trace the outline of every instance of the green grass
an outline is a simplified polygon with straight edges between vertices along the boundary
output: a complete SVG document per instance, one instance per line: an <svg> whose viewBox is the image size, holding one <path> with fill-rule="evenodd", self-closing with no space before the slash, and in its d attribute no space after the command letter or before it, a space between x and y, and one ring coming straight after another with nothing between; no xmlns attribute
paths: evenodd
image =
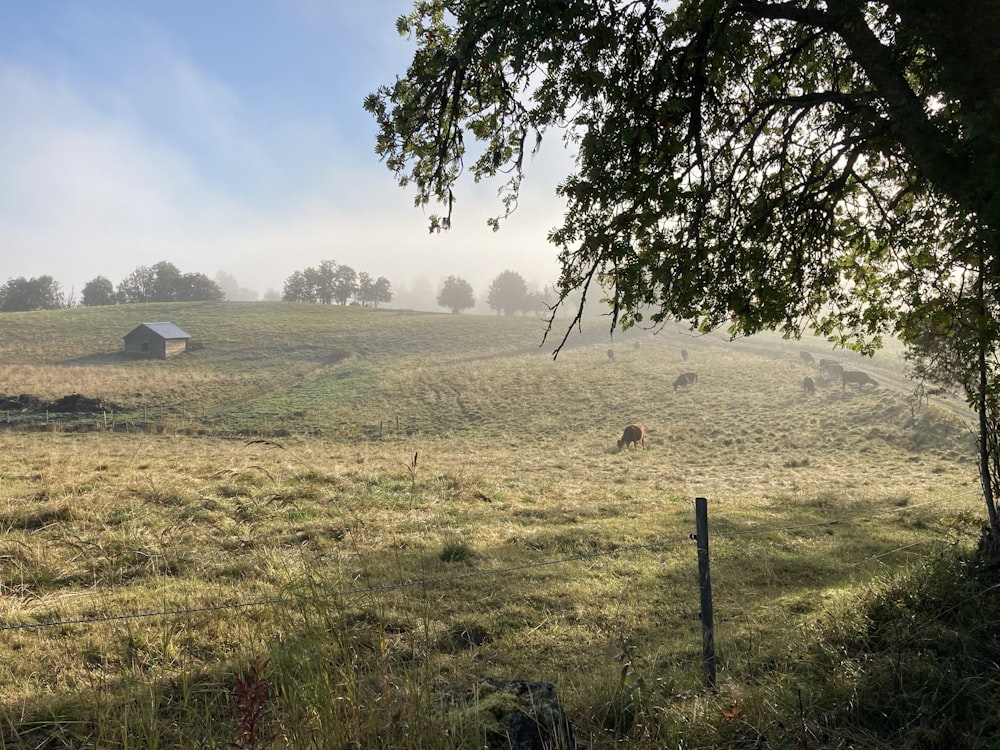
<svg viewBox="0 0 1000 750"><path fill-rule="evenodd" d="M266 302L121 307L4 315L0 391L54 398L73 391L122 404L130 431L72 432L77 417L59 415L49 425L15 414L0 440L0 626L47 625L3 631L0 641L0 735L10 747L229 746L240 718L229 699L258 658L268 660L260 678L270 689L266 727L278 747L448 747L440 698L449 687L485 677L555 681L580 737L593 747L751 747L763 737L770 746L838 747L838 735L862 746L920 747L929 722L879 727L866 658L880 664L864 629L889 620L890 602L946 548L964 556L976 537L980 504L972 439L959 404L938 401L913 411L895 354L855 363L885 383L876 390L846 390L820 378L814 397L801 392L800 343L764 336L743 343L671 329L616 338L612 363L603 319L593 323L555 360L538 344L544 325L536 319L418 314ZM693 497L709 497L720 690L713 695L702 688ZM194 350L167 361L127 361L117 352L121 337L140 321L172 320L194 336ZM914 595L908 611L941 612L940 591L963 591L940 563L936 605ZM614 443L632 420L647 425L646 449L618 452ZM674 392L670 383L686 369L700 373L697 386ZM961 747L963 732L987 731L956 715L963 728L945 736ZM922 684L949 674L941 663L925 667ZM996 612L984 599L978 616L990 623Z"/></svg>

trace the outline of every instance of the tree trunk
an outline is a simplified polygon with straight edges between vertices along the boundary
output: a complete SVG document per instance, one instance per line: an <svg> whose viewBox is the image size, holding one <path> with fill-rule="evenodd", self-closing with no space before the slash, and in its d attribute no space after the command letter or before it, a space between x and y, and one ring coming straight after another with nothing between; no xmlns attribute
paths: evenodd
<svg viewBox="0 0 1000 750"><path fill-rule="evenodd" d="M987 315L984 284L985 260L980 252L977 285L976 289L980 311L977 352L978 380L977 407L979 422L979 458L982 487L987 510L993 550L997 549L1000 539L993 483L992 460L998 448L996 430L991 430L989 415L990 403L988 396L988 383L987 350L990 338L987 334L986 319Z"/></svg>

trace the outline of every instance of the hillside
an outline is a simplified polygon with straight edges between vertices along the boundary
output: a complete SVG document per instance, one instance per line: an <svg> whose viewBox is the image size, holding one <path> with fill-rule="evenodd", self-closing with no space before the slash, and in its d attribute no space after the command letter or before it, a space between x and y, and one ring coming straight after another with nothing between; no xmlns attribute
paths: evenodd
<svg viewBox="0 0 1000 750"><path fill-rule="evenodd" d="M958 404L916 402L892 353L863 361L814 341L792 343L772 335L736 342L674 328L610 338L602 320L591 322L556 359L539 344L544 323L535 319L420 314L270 303L226 303L89 309L5 315L0 340L0 392L53 400L71 393L119 404L111 413L8 412L0 436L0 626L11 630L0 646L4 741L24 731L27 746L81 746L75 727L87 727L92 747L229 746L227 704L235 677L258 656L272 660L275 722L288 747L400 746L449 686L483 676L553 680L592 747L662 747L678 726L710 736L720 706L753 706L755 726L776 738L791 718L815 728L831 719L822 710L803 718L800 700L851 687L796 680L818 622L859 600L872 579L905 571L944 544L967 543L978 529L979 497L972 439ZM691 535L693 497L710 499L722 690L717 698L700 692L698 602ZM165 361L126 360L119 339L140 321L172 320L194 337L191 351ZM802 347L874 374L879 387L844 388L801 361ZM616 440L633 420L648 427L645 448L618 452ZM675 378L696 371L697 383L674 389ZM415 746L437 747L433 725ZM801 388L807 374L817 379L815 395ZM119 741L126 714L130 741Z"/></svg>
<svg viewBox="0 0 1000 750"><path fill-rule="evenodd" d="M477 433L533 435L560 432L611 432L631 420L646 420L661 443L680 438L720 450L768 442L799 451L821 450L841 440L890 440L904 447L931 439L924 430L899 430L932 412L909 402L913 385L904 380L900 358L888 352L869 361L847 352L834 352L822 341L790 342L773 335L730 342L721 334L699 336L676 326L652 332L633 329L612 339L603 319L585 321L585 330L574 332L557 360L550 356L563 328L543 344L544 320L523 317L461 316L279 303L197 303L166 305L132 305L4 315L0 351L0 392L52 401L73 393L113 404L118 422L181 424L199 433L280 434L307 432L359 437L393 429L411 433ZM191 351L166 361L130 360L122 352L121 337L141 321L172 320L192 335ZM874 393L848 392L821 378L817 398L806 399L800 383L805 374L818 375L798 359L798 350L809 347L819 356L843 357L849 365L882 376L887 386ZM701 377L698 386L675 394L671 385L677 373L695 369ZM108 415L82 416L104 427ZM961 427L950 438L965 443ZM681 349L690 351L690 361L682 361ZM27 418L9 410L8 419Z"/></svg>

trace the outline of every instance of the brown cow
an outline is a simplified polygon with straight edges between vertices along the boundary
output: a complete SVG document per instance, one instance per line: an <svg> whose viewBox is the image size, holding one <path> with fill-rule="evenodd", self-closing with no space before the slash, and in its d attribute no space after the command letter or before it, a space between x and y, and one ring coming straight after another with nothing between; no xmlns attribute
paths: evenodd
<svg viewBox="0 0 1000 750"><path fill-rule="evenodd" d="M617 443L619 451L624 447L629 450L632 445L640 446L644 448L644 436L645 430L643 425L639 423L633 423L626 427L621 438Z"/></svg>
<svg viewBox="0 0 1000 750"><path fill-rule="evenodd" d="M807 376L803 378L802 383L804 389L806 393L811 395L815 393L816 386L815 381L812 377Z"/></svg>

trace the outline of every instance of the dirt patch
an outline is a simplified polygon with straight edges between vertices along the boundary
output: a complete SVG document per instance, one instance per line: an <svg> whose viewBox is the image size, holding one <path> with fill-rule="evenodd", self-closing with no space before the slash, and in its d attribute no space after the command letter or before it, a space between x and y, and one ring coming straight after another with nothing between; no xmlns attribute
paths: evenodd
<svg viewBox="0 0 1000 750"><path fill-rule="evenodd" d="M21 394L17 396L8 396L0 393L0 410L24 412L40 412L44 411L60 413L96 413L121 410L121 406L101 399L88 397L74 393L50 402L38 398L29 394Z"/></svg>
<svg viewBox="0 0 1000 750"><path fill-rule="evenodd" d="M28 394L23 394L16 396L8 396L0 393L0 409L7 411L33 411L43 406L44 402L37 398Z"/></svg>

